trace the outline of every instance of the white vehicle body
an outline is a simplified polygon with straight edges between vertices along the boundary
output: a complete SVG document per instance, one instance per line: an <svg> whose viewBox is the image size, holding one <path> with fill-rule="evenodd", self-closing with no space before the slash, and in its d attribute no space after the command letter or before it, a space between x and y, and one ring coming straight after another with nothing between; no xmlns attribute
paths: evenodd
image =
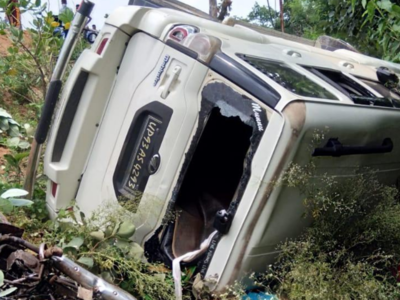
<svg viewBox="0 0 400 300"><path fill-rule="evenodd" d="M342 145L360 147L364 149L377 149L376 153L316 157L318 173L351 178L360 167L376 168L381 181L395 185L400 175L400 111L396 107L396 95L390 100L371 86L380 84L375 69L382 66L398 71L400 66L344 51L332 52L263 35L244 28L231 27L170 10L129 6L120 8L109 17L92 48L81 55L66 83L47 147L45 158L45 172L49 179L47 202L52 215L75 199L81 210L88 214L108 203L131 203L132 219L138 229L134 239L144 246L149 258L170 264L173 259L197 248L214 230L218 230L207 250L187 265L196 264L204 277L212 276L217 279L215 289L221 289L247 272L263 270L276 256L276 244L299 234L308 222L301 217L304 211L300 194L295 190L274 184L291 163L306 164L312 157L311 146L315 130L326 131L327 139L317 147L326 149L328 139L337 138ZM182 40L174 41L173 32L183 27L190 34Z"/></svg>

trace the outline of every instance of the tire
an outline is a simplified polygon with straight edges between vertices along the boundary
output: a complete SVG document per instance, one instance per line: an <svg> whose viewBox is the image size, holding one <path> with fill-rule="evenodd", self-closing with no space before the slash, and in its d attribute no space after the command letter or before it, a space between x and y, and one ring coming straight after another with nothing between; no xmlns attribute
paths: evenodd
<svg viewBox="0 0 400 300"><path fill-rule="evenodd" d="M87 34L86 39L90 44L93 44L94 43L96 39L98 34L94 32L91 32Z"/></svg>

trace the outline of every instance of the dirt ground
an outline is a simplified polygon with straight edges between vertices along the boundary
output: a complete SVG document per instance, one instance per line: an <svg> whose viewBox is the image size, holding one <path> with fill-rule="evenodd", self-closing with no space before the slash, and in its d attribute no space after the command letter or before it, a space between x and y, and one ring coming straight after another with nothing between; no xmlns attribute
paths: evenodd
<svg viewBox="0 0 400 300"><path fill-rule="evenodd" d="M0 35L0 56L5 56L7 53L7 49L10 45L10 41L8 37Z"/></svg>
<svg viewBox="0 0 400 300"><path fill-rule="evenodd" d="M10 45L11 47L11 42L7 35L6 36L0 35L0 56L6 56L8 52L7 50ZM13 105L12 100L11 102L11 97L8 93L4 93L2 99L2 103L0 103L0 107L5 108L3 109L9 110ZM4 155L9 154L10 154L10 150L6 148L0 146L0 166L4 165L5 161L4 160ZM31 38L28 32L24 32L24 41L29 44L31 43ZM27 115L27 108L21 105L19 108L19 111L20 115ZM2 171L0 168L0 173L1 175Z"/></svg>
<svg viewBox="0 0 400 300"><path fill-rule="evenodd" d="M0 147L0 166L1 168L1 166L5 164L4 155L9 154L10 152L10 150L6 148ZM1 174L3 174L3 171L0 167L0 173Z"/></svg>
<svg viewBox="0 0 400 300"><path fill-rule="evenodd" d="M8 54L7 50L11 43L10 39L6 36L0 35L0 56L4 56ZM28 32L25 32L24 35L24 41L29 45L31 42L31 37Z"/></svg>

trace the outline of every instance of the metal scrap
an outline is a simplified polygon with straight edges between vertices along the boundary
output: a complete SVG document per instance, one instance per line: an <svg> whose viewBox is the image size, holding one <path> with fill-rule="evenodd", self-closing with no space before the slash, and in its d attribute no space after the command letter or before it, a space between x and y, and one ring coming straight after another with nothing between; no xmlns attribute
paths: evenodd
<svg viewBox="0 0 400 300"><path fill-rule="evenodd" d="M45 244L42 244L38 247L22 239L23 230L6 223L0 223L0 269L4 275L4 280L0 290L9 291L7 297L1 299L36 300L56 300L60 299L67 300L95 300L99 299L108 300L136 300L136 298L118 287L109 283L85 269L71 260L63 256L62 249L55 247L47 248Z"/></svg>

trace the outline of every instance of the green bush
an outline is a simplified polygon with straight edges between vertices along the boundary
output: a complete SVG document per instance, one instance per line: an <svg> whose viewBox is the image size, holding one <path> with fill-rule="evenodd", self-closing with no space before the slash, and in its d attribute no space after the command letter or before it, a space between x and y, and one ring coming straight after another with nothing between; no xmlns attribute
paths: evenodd
<svg viewBox="0 0 400 300"><path fill-rule="evenodd" d="M258 277L263 286L274 290L282 298L293 299L400 299L400 290L397 283L397 268L400 262L400 205L397 198L398 192L395 188L383 185L378 181L375 173L370 170L362 170L353 176L345 179L325 176L315 176L313 165L302 167L295 165L285 174L282 184L298 189L302 192L308 217L312 217L312 224L300 238L285 242L279 247L281 251L277 262L269 268L269 272Z"/></svg>

